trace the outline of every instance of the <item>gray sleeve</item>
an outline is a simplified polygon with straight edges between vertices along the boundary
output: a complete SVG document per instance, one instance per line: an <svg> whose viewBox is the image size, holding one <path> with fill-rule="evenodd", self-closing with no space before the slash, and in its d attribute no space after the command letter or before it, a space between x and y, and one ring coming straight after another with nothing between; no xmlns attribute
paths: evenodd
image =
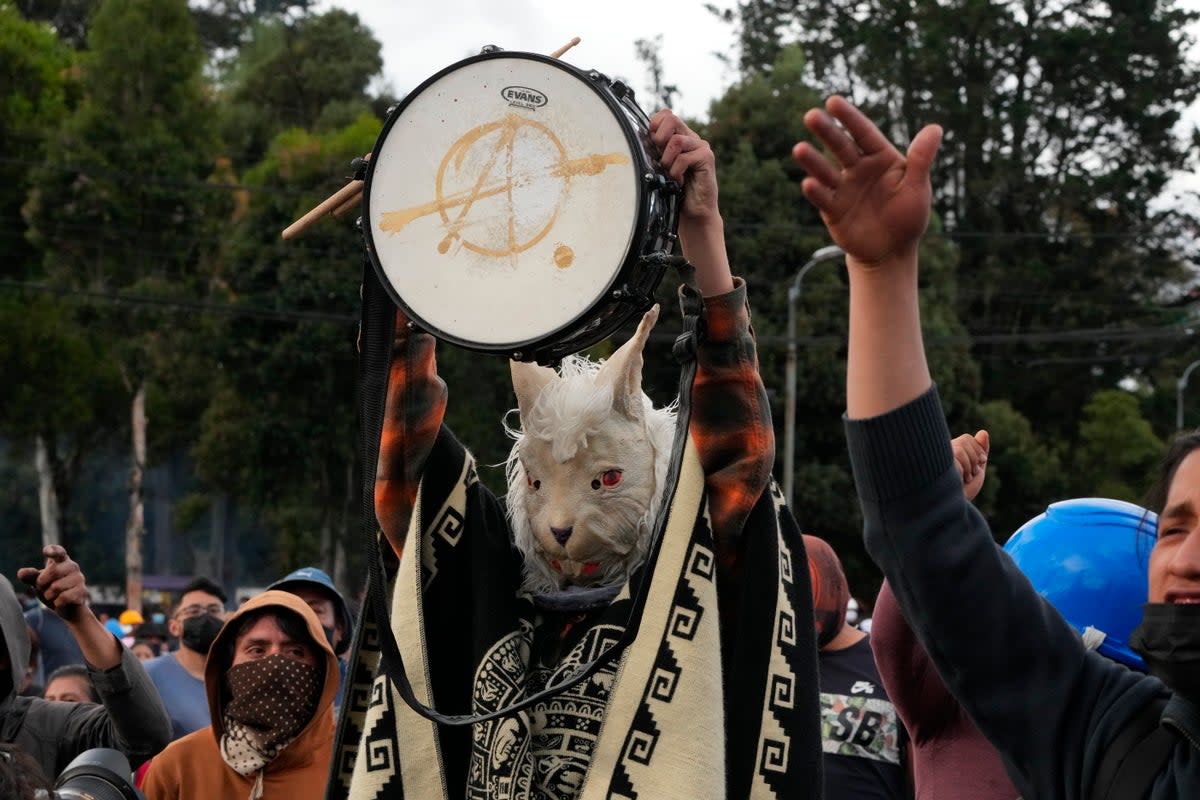
<svg viewBox="0 0 1200 800"><path fill-rule="evenodd" d="M950 436L935 389L904 406L874 419L846 421L849 448L863 514L866 548L888 579L900 607L946 683L981 730L1006 759L1025 796L1044 798L1085 796L1099 756L1129 714L1163 690L1160 684L1085 650L1076 633L1035 590L1009 557L996 545L985 520L965 498L950 445Z"/></svg>
<svg viewBox="0 0 1200 800"><path fill-rule="evenodd" d="M100 700L100 705L79 704L70 716L60 746L60 761L67 761L87 749L106 746L127 754L134 769L158 753L172 740L172 729L170 719L156 688L139 661L128 648L123 648L121 664L107 670L96 670L89 665L88 670Z"/></svg>

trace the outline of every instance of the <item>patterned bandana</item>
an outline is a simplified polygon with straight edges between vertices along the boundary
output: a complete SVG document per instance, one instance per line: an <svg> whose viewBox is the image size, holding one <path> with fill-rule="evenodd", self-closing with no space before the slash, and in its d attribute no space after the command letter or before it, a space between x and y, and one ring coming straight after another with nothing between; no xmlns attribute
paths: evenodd
<svg viewBox="0 0 1200 800"><path fill-rule="evenodd" d="M321 669L281 655L271 656L233 666L226 672L231 698L224 711L225 729L220 742L221 755L229 766L245 777L259 772L289 744L312 718L316 710L322 692Z"/></svg>
<svg viewBox="0 0 1200 800"><path fill-rule="evenodd" d="M803 538L807 555L813 599L813 607L819 648L826 645L839 633L845 624L846 612L850 596L843 568L838 557L830 545L822 539L805 534Z"/></svg>

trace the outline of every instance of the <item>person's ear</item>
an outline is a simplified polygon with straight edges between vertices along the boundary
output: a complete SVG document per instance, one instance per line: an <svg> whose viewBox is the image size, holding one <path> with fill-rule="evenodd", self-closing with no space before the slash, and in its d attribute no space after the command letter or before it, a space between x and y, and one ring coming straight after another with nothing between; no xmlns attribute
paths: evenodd
<svg viewBox="0 0 1200 800"><path fill-rule="evenodd" d="M175 616L168 619L167 624L168 632L172 638L180 638L182 634L182 623Z"/></svg>

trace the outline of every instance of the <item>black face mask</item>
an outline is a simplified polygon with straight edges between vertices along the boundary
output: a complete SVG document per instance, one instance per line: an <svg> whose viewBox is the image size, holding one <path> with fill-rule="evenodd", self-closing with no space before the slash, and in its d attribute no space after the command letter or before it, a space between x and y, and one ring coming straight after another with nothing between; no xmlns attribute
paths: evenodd
<svg viewBox="0 0 1200 800"><path fill-rule="evenodd" d="M208 614L183 619L181 643L189 649L206 656L212 644L224 624L222 620L215 616Z"/></svg>
<svg viewBox="0 0 1200 800"><path fill-rule="evenodd" d="M1147 603L1144 607L1143 621L1130 635L1130 647L1144 657L1150 673L1164 682L1174 691L1194 702L1200 703L1200 604Z"/></svg>

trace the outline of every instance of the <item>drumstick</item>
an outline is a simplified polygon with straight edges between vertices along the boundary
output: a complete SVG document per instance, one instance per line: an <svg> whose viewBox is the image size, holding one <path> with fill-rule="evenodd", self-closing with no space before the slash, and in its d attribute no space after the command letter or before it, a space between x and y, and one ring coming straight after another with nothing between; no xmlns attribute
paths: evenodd
<svg viewBox="0 0 1200 800"><path fill-rule="evenodd" d="M322 217L344 206L352 199L356 200L361 197L364 181L356 179L347 184L313 208L282 231L282 239L291 239Z"/></svg>
<svg viewBox="0 0 1200 800"><path fill-rule="evenodd" d="M550 53L550 58L560 58L565 53L573 47L577 45L581 42L581 38L577 36L574 37L560 48Z"/></svg>
<svg viewBox="0 0 1200 800"><path fill-rule="evenodd" d="M330 212L332 216L339 217L346 212L356 207L361 203L362 195L362 187L358 187L359 189L354 195L350 197L341 205Z"/></svg>
<svg viewBox="0 0 1200 800"><path fill-rule="evenodd" d="M353 180L291 224L281 234L283 239L291 239L300 233L326 214L338 217L357 206L361 201L364 184L364 180ZM577 36L550 54L551 58L559 58L569 50L581 42L581 38Z"/></svg>

